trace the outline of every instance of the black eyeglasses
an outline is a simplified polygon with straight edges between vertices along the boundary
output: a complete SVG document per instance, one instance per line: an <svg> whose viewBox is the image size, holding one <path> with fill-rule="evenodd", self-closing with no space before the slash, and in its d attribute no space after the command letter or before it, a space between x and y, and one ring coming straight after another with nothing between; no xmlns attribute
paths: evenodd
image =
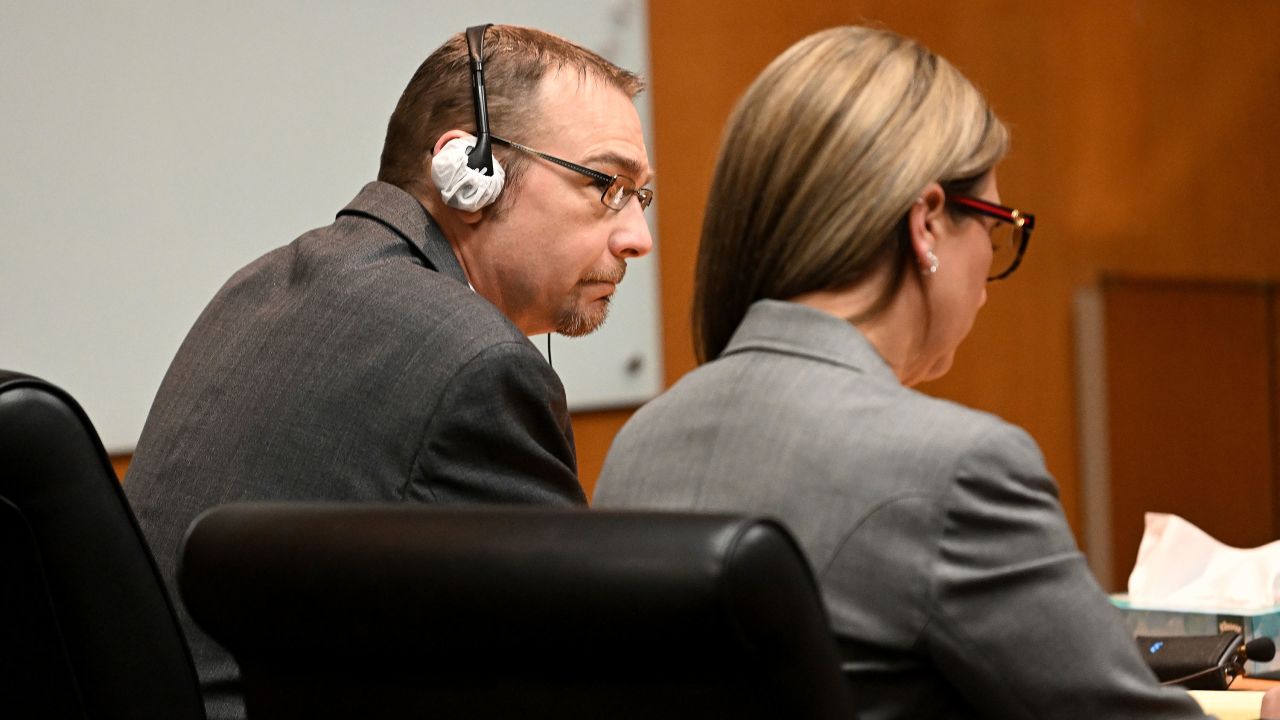
<svg viewBox="0 0 1280 720"><path fill-rule="evenodd" d="M648 208L653 199L654 193L652 189L637 186L633 179L620 175L610 175L567 160L556 157L491 134L492 142L535 156L591 178L604 189L600 199L601 203L612 210L619 211L625 207L630 197L634 195L643 210Z"/></svg>
<svg viewBox="0 0 1280 720"><path fill-rule="evenodd" d="M990 235L993 254L991 267L987 278L988 282L1005 278L1014 272L1020 264L1025 253L1030 236L1035 226L1035 215L976 198L966 196L956 195L947 197L947 202L957 206L962 210L993 218L999 221L991 228Z"/></svg>

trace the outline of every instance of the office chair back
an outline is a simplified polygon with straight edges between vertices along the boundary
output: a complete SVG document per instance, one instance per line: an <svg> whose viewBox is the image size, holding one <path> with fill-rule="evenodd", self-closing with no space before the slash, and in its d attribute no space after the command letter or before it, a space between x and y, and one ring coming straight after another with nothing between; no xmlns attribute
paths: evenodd
<svg viewBox="0 0 1280 720"><path fill-rule="evenodd" d="M163 583L97 435L86 415L69 395L45 381L8 371L0 371L0 718L205 718L191 658Z"/></svg>
<svg viewBox="0 0 1280 720"><path fill-rule="evenodd" d="M501 508L249 504L219 507L198 518L188 533L179 579L180 591L194 619L233 654L241 668L250 718L380 717L557 718L850 718L852 705L812 574L798 546L781 525L768 519L671 513Z"/></svg>

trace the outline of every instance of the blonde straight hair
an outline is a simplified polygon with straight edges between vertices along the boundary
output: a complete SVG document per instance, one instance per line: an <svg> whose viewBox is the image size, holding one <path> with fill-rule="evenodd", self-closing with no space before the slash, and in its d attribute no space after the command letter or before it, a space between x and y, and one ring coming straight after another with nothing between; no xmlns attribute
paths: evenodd
<svg viewBox="0 0 1280 720"><path fill-rule="evenodd" d="M752 303L761 299L788 299L809 291L844 289L862 283L888 264L890 271L884 292L859 321L882 311L898 291L914 262L904 219L913 202L930 182L939 182L950 192L970 191L1005 155L1008 132L973 85L945 60L918 43L888 31L862 27L838 27L807 37L776 58L752 84L730 117L716 167L703 227L696 274L693 320L699 362L718 358Z"/></svg>

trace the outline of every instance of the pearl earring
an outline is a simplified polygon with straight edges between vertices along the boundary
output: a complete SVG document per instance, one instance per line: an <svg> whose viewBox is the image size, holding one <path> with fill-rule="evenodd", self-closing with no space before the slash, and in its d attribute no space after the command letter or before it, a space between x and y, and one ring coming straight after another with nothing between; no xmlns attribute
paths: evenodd
<svg viewBox="0 0 1280 720"><path fill-rule="evenodd" d="M939 262L937 257L932 250L926 251L926 257L929 262L929 265L927 269L927 274L935 274L937 271L939 266Z"/></svg>

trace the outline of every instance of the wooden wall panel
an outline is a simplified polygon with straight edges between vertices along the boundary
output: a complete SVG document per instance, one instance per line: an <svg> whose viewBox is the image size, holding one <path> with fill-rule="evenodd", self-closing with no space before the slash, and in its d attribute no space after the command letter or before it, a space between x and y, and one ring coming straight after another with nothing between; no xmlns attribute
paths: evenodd
<svg viewBox="0 0 1280 720"><path fill-rule="evenodd" d="M1277 398L1273 379L1273 309L1270 289L1258 283L1205 283L1117 279L1103 283L1109 463L1112 589L1124 589L1143 533L1142 518L1145 511L1177 513L1227 544L1243 547L1259 546L1275 539L1275 418Z"/></svg>
<svg viewBox="0 0 1280 720"><path fill-rule="evenodd" d="M608 449L614 437L632 413L631 409L612 410L575 413L572 418L576 445L578 449L578 464L579 476L588 498L592 496Z"/></svg>
<svg viewBox="0 0 1280 720"><path fill-rule="evenodd" d="M111 464L118 479L123 482L127 472L132 456L128 454L123 455L115 455L110 457Z"/></svg>
<svg viewBox="0 0 1280 720"><path fill-rule="evenodd" d="M765 0L650 0L651 88L654 104L654 161L663 195L659 223L665 358L668 383L693 367L688 318L696 246L720 132L732 104L763 66L787 45L818 29L840 23L872 22L920 39L964 71L986 94L1013 131L1013 150L999 172L1003 198L1038 214L1038 229L1025 264L1010 280L991 286L990 299L949 376L922 389L996 413L1027 428L1040 443L1051 471L1058 477L1068 518L1078 527L1080 509L1070 304L1075 287L1096 282L1105 271L1184 278L1280 278L1280 255L1265 224L1277 209L1276 167L1280 167L1280 70L1280 3L1258 0L1208 4L1189 0L1150 0L1025 3L1014 0L976 0L961 4L920 0L769 2ZM608 448L579 443L583 465Z"/></svg>

